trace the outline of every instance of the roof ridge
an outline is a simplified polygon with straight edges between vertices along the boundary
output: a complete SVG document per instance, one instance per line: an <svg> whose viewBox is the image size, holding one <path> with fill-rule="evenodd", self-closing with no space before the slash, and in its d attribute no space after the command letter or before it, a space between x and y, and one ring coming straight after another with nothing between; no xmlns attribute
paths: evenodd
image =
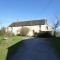
<svg viewBox="0 0 60 60"><path fill-rule="evenodd" d="M44 25L46 21L46 19L43 19L39 20L34 20L28 21L18 22L14 22L9 26L12 27L15 26L13 27L18 26L27 26L38 25Z"/></svg>

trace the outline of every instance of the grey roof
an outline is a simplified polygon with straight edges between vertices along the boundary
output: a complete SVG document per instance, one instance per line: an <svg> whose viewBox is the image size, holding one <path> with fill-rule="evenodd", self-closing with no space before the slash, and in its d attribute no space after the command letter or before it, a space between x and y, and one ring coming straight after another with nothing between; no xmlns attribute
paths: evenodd
<svg viewBox="0 0 60 60"><path fill-rule="evenodd" d="M10 25L9 26L9 27L13 27L24 26L29 26L40 25L44 25L47 20L43 19L39 20L35 20L29 21L19 22L15 22Z"/></svg>

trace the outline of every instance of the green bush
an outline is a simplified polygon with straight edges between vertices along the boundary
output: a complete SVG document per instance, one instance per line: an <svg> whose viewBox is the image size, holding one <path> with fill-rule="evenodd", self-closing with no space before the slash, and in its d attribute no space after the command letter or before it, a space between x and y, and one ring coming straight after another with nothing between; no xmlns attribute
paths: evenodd
<svg viewBox="0 0 60 60"><path fill-rule="evenodd" d="M0 36L4 36L6 32L5 33L5 28L4 27L0 29Z"/></svg>
<svg viewBox="0 0 60 60"><path fill-rule="evenodd" d="M13 36L15 35L11 32L6 32L5 28L4 27L0 29L0 36L9 37Z"/></svg>
<svg viewBox="0 0 60 60"><path fill-rule="evenodd" d="M12 37L10 36L15 36L14 33L10 32L8 32L4 34L6 35L4 36Z"/></svg>
<svg viewBox="0 0 60 60"><path fill-rule="evenodd" d="M20 35L23 36L27 36L28 32L29 32L29 28L25 27L22 27L20 31Z"/></svg>
<svg viewBox="0 0 60 60"><path fill-rule="evenodd" d="M41 32L37 34L37 37L42 38L46 38L53 37L49 32Z"/></svg>
<svg viewBox="0 0 60 60"><path fill-rule="evenodd" d="M57 54L60 59L60 37L56 37L50 40L50 41L52 45L52 46L55 50L55 54L56 52Z"/></svg>
<svg viewBox="0 0 60 60"><path fill-rule="evenodd" d="M17 34L17 36L22 36L19 34Z"/></svg>
<svg viewBox="0 0 60 60"><path fill-rule="evenodd" d="M34 37L36 37L38 33L36 32L32 33L34 34Z"/></svg>

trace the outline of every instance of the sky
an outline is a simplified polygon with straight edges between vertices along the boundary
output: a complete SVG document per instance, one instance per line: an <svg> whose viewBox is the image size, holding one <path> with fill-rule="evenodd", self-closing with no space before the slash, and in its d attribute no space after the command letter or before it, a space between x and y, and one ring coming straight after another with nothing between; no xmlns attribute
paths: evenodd
<svg viewBox="0 0 60 60"><path fill-rule="evenodd" d="M60 13L60 0L0 0L0 27L4 27L2 26L6 27L10 25L8 24L12 24L10 23L17 21L17 19L20 21L35 20L42 19L46 18L48 21L49 25L52 25L53 24L55 20L55 16L58 15L59 17Z"/></svg>

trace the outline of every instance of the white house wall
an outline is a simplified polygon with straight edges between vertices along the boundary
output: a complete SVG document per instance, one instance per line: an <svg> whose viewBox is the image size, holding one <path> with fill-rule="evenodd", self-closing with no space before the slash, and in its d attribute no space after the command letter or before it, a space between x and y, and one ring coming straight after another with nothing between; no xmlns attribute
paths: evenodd
<svg viewBox="0 0 60 60"><path fill-rule="evenodd" d="M41 25L41 31L46 31L46 25Z"/></svg>
<svg viewBox="0 0 60 60"><path fill-rule="evenodd" d="M30 29L29 33L26 35L32 36L33 34L33 29L35 33L36 31L37 33L41 30L42 31L47 31L46 26L48 25L40 25L42 26L38 25L34 25L36 26L23 26L24 27L26 27ZM8 30L11 31L16 35L18 30L20 30L22 27L21 25L20 27L8 27ZM50 29L49 27L48 31L52 30ZM41 29L40 30L40 28L41 28ZM20 31L19 32L20 34Z"/></svg>
<svg viewBox="0 0 60 60"><path fill-rule="evenodd" d="M28 34L26 35L30 36L33 36L33 31L38 33L40 29L39 25L34 25L36 26L23 26L29 28L30 30Z"/></svg>
<svg viewBox="0 0 60 60"><path fill-rule="evenodd" d="M39 25L35 25L37 26L22 26L25 27L29 28L29 30L30 30L28 35L33 35L33 29L35 33L36 32L39 32L39 28L40 30ZM11 31L16 35L18 30L19 30L23 27L21 26L19 27L8 27L8 30Z"/></svg>
<svg viewBox="0 0 60 60"><path fill-rule="evenodd" d="M23 27L13 27L13 32L16 36L18 30L19 30Z"/></svg>
<svg viewBox="0 0 60 60"><path fill-rule="evenodd" d="M18 30L22 28L20 27L8 27L8 30L11 31L16 35Z"/></svg>
<svg viewBox="0 0 60 60"><path fill-rule="evenodd" d="M52 27L51 27L47 25L41 25L41 31L52 31ZM48 30L47 28L48 26Z"/></svg>
<svg viewBox="0 0 60 60"><path fill-rule="evenodd" d="M34 25L36 26L23 26L29 28L32 32L34 29L34 32L39 32L40 28L39 29L39 25Z"/></svg>

